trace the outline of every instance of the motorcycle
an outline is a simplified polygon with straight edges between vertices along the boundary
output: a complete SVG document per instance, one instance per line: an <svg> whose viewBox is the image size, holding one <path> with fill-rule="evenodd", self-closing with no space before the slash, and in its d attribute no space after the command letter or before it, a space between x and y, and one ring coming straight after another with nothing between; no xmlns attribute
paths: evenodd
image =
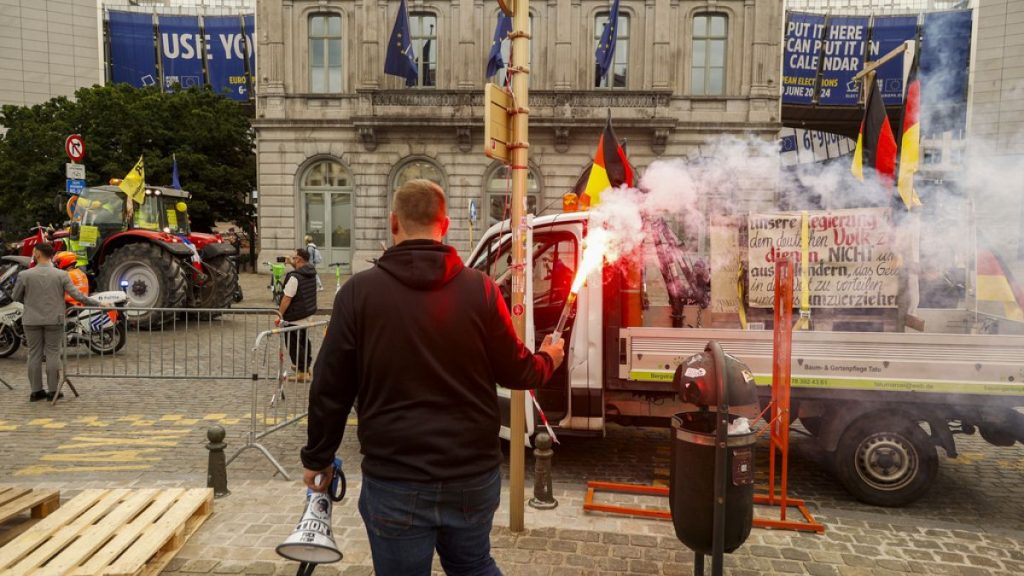
<svg viewBox="0 0 1024 576"><path fill-rule="evenodd" d="M123 309L128 301L128 295L122 291L107 291L94 294L91 296L114 309L108 310L84 309L69 308L74 312L67 313L64 328L67 346L85 345L93 354L109 355L117 352L123 348L127 340L126 314L116 309ZM5 257L0 272L0 358L8 357L16 352L22 344L26 343L22 320L24 308L22 303L14 301L11 295L16 276L22 268L14 264Z"/></svg>

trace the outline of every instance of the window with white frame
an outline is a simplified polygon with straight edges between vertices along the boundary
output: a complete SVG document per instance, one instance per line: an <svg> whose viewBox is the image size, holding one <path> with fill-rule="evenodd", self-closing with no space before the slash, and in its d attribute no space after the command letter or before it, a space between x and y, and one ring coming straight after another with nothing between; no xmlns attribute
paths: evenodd
<svg viewBox="0 0 1024 576"><path fill-rule="evenodd" d="M412 12L410 16L411 38L417 61L418 74L417 87L436 87L437 55L438 50L437 35L437 18L434 14L423 12Z"/></svg>
<svg viewBox="0 0 1024 576"><path fill-rule="evenodd" d="M314 93L339 93L342 89L342 36L341 15L335 14L320 13L312 15L309 19L309 59L310 91Z"/></svg>
<svg viewBox="0 0 1024 576"><path fill-rule="evenodd" d="M693 36L691 74L691 94L699 96L723 95L725 91L725 78L728 20L724 14L698 14L693 21Z"/></svg>
<svg viewBox="0 0 1024 576"><path fill-rule="evenodd" d="M511 47L512 41L507 37L501 42L501 52L502 60L505 65L498 70L492 80L493 83L503 87L509 86L508 68L511 64ZM530 54L528 57L528 66L532 64L532 53L535 42L531 40L530 45ZM533 16L530 14L529 21L530 34L532 34L532 28ZM531 82L531 87L534 85Z"/></svg>
<svg viewBox="0 0 1024 576"><path fill-rule="evenodd" d="M601 78L595 65L595 75L594 86L600 88L627 88L627 82L630 40L630 16L620 13L618 17L618 25L616 33L616 41L612 64L607 74ZM595 51L599 47L605 26L608 22L610 15L609 11L596 14L595 25Z"/></svg>

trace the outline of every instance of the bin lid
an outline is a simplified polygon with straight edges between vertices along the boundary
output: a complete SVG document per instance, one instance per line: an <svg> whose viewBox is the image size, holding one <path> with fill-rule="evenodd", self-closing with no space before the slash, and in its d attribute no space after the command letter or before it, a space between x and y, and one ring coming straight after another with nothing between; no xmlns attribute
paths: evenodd
<svg viewBox="0 0 1024 576"><path fill-rule="evenodd" d="M691 356L677 367L673 380L674 385L683 402L704 406L713 406L718 404L718 389L714 374L714 360L711 354L705 351ZM727 395L730 406L755 405L759 403L755 381L752 373L746 365L731 355L725 353L726 379Z"/></svg>

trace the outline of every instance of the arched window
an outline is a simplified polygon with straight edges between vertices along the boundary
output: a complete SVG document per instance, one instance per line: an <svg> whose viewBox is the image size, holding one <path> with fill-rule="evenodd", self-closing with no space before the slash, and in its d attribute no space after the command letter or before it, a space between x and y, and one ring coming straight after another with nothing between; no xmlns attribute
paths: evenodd
<svg viewBox="0 0 1024 576"><path fill-rule="evenodd" d="M418 179L424 179L432 181L440 185L443 189L447 187L443 172L437 164L430 160L423 158L417 158L403 163L395 174L394 181L391 188L393 191L409 180Z"/></svg>
<svg viewBox="0 0 1024 576"><path fill-rule="evenodd" d="M352 206L353 189L351 176L347 169L339 162L325 159L315 162L304 171L300 180L300 194L302 198L304 230L303 235L311 236L313 241L321 251L325 266L330 263L338 262L351 263L353 219ZM300 237L300 245L306 245Z"/></svg>
<svg viewBox="0 0 1024 576"><path fill-rule="evenodd" d="M510 198L511 190L511 172L508 166L499 165L489 173L485 181L484 204L486 219L483 226L488 227L501 221L510 218L511 210ZM541 196L541 188L539 176L531 166L527 178L527 206L528 212L536 215L539 208L538 203Z"/></svg>

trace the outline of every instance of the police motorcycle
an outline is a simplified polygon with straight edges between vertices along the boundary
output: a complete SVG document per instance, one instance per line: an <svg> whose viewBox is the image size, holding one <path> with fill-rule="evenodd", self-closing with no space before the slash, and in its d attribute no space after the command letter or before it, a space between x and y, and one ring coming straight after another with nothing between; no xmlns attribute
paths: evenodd
<svg viewBox="0 0 1024 576"><path fill-rule="evenodd" d="M83 345L94 354L109 355L117 352L123 348L127 340L126 314L122 311L129 301L125 291L103 291L90 296L111 308L109 310L81 309L70 301L64 327L67 346ZM22 344L26 343L22 322L23 304L13 300L13 290L18 274L31 266L31 259L23 256L2 256L0 260L0 358L8 357L16 352ZM54 265L65 270L74 267L74 253L62 252L54 256ZM83 285L76 281L76 286L84 293L88 293L87 286L83 290Z"/></svg>

